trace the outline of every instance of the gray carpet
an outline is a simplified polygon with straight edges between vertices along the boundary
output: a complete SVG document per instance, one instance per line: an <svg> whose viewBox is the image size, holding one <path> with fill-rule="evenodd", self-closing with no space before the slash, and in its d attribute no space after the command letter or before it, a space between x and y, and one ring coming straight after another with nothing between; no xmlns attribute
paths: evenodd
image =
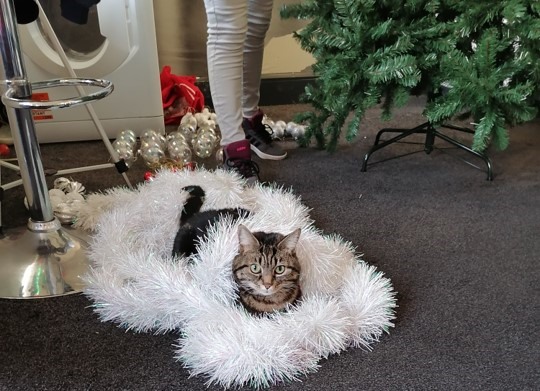
<svg viewBox="0 0 540 391"><path fill-rule="evenodd" d="M360 171L361 159L372 143L377 129L389 125L378 120L379 110L373 109L366 117L358 139L354 144L344 144L333 154L311 148L297 148L294 142L282 142L289 151L287 160L276 162L260 162L262 179L292 187L310 208L317 225L327 233L338 233L355 244L366 260L380 269L391 279L398 294L396 326L369 352L354 348L321 361L319 371L295 382L271 388L283 390L534 390L540 385L539 294L540 226L540 120L512 128L510 147L505 151L488 151L494 163L495 180L486 182L485 173L464 163L458 158L467 156L455 150L436 150L428 155L422 152L372 165L365 174ZM81 294L42 300L0 300L0 390L205 390L204 378L193 378L173 357L176 335L172 333L159 336L127 332L110 323L101 323L90 307L92 303ZM106 150L100 142L42 145L43 160L46 167L63 168L107 161ZM22 226L27 218L22 202L22 188L7 190L2 208L4 228ZM72 175L92 192L124 184L112 169ZM415 99L409 106L397 112L390 126L414 126L421 122L421 102ZM373 154L372 162L422 148L422 145L398 144ZM265 109L272 118L288 120L306 106L273 106ZM128 173L133 182L141 181L145 168L138 162ZM4 170L3 183L16 178ZM468 144L470 136L454 134ZM423 141L422 135L409 140Z"/></svg>

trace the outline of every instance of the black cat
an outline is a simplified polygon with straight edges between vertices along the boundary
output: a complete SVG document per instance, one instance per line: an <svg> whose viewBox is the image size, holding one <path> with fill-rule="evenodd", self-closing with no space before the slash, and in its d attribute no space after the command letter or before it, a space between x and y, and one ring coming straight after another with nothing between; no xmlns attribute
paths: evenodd
<svg viewBox="0 0 540 391"><path fill-rule="evenodd" d="M200 186L187 186L182 189L190 193L182 211L180 219L180 226L175 238L172 253L173 256L189 256L197 252L196 245L205 237L209 227L223 217L229 217L234 220L249 215L249 211L241 208L228 208L199 212L204 201L205 193Z"/></svg>

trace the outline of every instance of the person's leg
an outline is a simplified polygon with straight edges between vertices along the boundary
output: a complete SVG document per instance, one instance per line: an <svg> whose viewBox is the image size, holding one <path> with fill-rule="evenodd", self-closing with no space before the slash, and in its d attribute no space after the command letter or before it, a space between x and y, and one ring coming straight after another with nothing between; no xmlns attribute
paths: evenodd
<svg viewBox="0 0 540 391"><path fill-rule="evenodd" d="M243 123L242 124L246 137L250 142L251 148L260 158L264 159L279 160L285 158L287 154L280 148L276 145L272 143L272 139L263 122L263 113L259 108L260 88L265 37L269 27L272 14L273 0L249 0L247 19L248 23L244 49L243 77L242 94Z"/></svg>
<svg viewBox="0 0 540 391"><path fill-rule="evenodd" d="M242 119L242 88L243 52L247 29L247 22L248 0L205 0L208 27L207 52L208 71L210 87L214 108L217 115L222 136L221 144L226 145L246 138L241 127Z"/></svg>
<svg viewBox="0 0 540 391"><path fill-rule="evenodd" d="M260 96L260 87L263 59L264 46L266 34L270 25L273 5L273 0L248 0L247 21L247 29L245 43L243 49L244 56L243 61L243 90L242 99L243 117L250 118L257 114Z"/></svg>
<svg viewBox="0 0 540 391"><path fill-rule="evenodd" d="M249 181L256 180L258 170L251 160L250 144L246 139L242 127L242 88L243 52L247 29L247 22L248 0L205 0L208 25L207 52L208 71L210 87L214 108L217 115L222 138L221 143L223 148L224 162L225 167L234 169Z"/></svg>

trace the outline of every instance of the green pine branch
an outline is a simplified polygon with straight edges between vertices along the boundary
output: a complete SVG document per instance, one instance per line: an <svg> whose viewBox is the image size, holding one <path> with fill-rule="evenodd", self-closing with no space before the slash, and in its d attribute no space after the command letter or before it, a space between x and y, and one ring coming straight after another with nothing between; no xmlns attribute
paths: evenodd
<svg viewBox="0 0 540 391"><path fill-rule="evenodd" d="M331 150L335 149L345 123L351 112L353 116L345 132L345 140L352 141L357 136L365 111L381 103L383 119L390 118L394 108L405 104L411 94L421 91L439 92L442 83L451 87L448 92L427 103L424 113L431 122L438 123L469 113L477 125L473 145L474 150L482 151L492 143L501 148L508 146L507 126L533 119L539 108L533 97L540 89L540 5L535 0L510 0L503 2L468 2L461 0L309 0L282 8L282 17L308 20L306 27L294 34L303 49L312 54L316 61L313 70L317 77L315 83L307 88L302 99L314 106L311 114L304 117L310 123L302 144L307 146L313 137L319 146Z"/></svg>

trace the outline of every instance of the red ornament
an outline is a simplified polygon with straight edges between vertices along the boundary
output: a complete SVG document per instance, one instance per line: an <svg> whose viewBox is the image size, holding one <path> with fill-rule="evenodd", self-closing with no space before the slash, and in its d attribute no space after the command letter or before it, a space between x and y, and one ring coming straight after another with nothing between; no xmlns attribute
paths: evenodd
<svg viewBox="0 0 540 391"><path fill-rule="evenodd" d="M11 152L9 146L6 144L0 144L0 156L5 157L9 156Z"/></svg>
<svg viewBox="0 0 540 391"><path fill-rule="evenodd" d="M194 171L196 167L196 163L194 162L189 162L187 163L183 166L189 170Z"/></svg>
<svg viewBox="0 0 540 391"><path fill-rule="evenodd" d="M148 171L144 173L144 179L146 182L151 181L152 181L154 177L154 173L150 172L152 171Z"/></svg>

